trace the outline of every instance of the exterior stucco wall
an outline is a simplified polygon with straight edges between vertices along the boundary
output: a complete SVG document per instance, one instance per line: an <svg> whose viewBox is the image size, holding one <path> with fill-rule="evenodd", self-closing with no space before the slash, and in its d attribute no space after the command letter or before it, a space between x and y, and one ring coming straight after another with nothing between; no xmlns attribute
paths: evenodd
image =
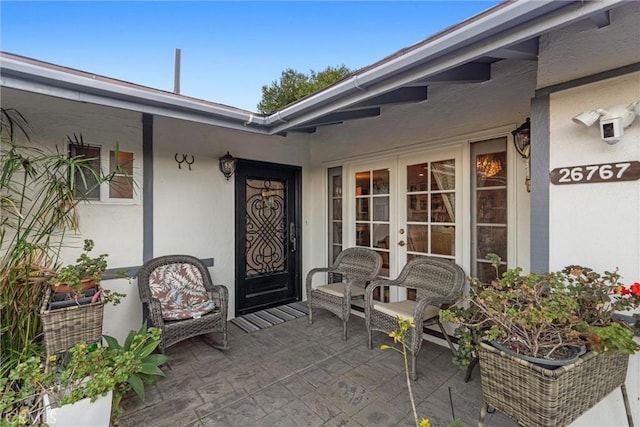
<svg viewBox="0 0 640 427"><path fill-rule="evenodd" d="M640 223L638 215L640 204L640 181L592 183L568 185L549 185L549 266L552 271L571 264L585 265L600 271L619 268L623 283L629 284L640 280ZM640 99L640 73L634 73L601 80L593 78L591 83L550 94L549 113L549 169L576 166L640 160L640 118L624 130L624 138L614 146L601 141L597 123L587 128L573 122L571 118L583 111L620 105L626 106ZM640 62L640 2L631 2L610 12L611 25L598 29L592 21L584 21L542 37L538 76L538 88L567 83L576 78L588 78L598 73ZM617 390L573 423L582 426L608 426L627 425L621 393ZM626 384L633 416L637 420L640 413L640 354L631 356Z"/></svg>
<svg viewBox="0 0 640 427"><path fill-rule="evenodd" d="M227 285L230 297L230 317L234 316L235 299L234 226L234 178L227 182L219 170L219 157L230 151L233 157L301 166L303 170L302 183L303 226L302 230L303 274L310 268L306 265L316 251L322 252L317 243L305 237L312 225L309 219L308 200L313 197L307 178L308 143L296 137L265 136L155 116L153 123L153 256L184 253L203 258L214 258L214 265L210 270L214 282ZM143 262L144 227L151 226L143 223L142 140L142 114L2 88L2 107L18 109L29 120L31 141L52 149L57 145L64 150L66 135L82 134L85 143L104 144L107 148L118 141L122 149L133 150L138 161L137 202L125 205L93 202L79 206L80 232L68 238L68 247L63 250L62 263L73 263L81 251L83 238L92 238L95 243L94 254L109 253L108 264L110 269L140 266ZM143 318L135 279L103 280L103 286L128 295L120 305L106 305L103 332L123 340L129 330L138 328ZM175 157L176 153L195 157L191 168L184 162L179 169Z"/></svg>
<svg viewBox="0 0 640 427"><path fill-rule="evenodd" d="M114 147L116 140L124 151L132 150L138 160L136 173L141 176L142 152L141 114L133 112L64 100L2 88L2 108L15 108L28 120L28 132L32 143L51 150L58 148L64 152L66 136L81 135L85 143L102 145L106 148ZM94 255L108 253L108 268L122 268L142 264L143 221L142 215L141 180L135 191L140 197L134 204L115 204L104 202L81 203L78 208L80 231L76 234L66 236L61 262L73 263L81 252L83 239L88 238L95 242ZM129 329L138 328L142 319L139 299L135 281L118 279L103 281L104 286L128 295L118 306L106 305L103 333L123 338Z"/></svg>
<svg viewBox="0 0 640 427"><path fill-rule="evenodd" d="M235 310L235 232L234 177L227 181L220 171L218 159L228 151L235 157L239 158L301 166L303 170L302 186L303 220L308 216L308 200L311 196L305 174L308 152L307 143L277 136L263 136L160 117L154 117L154 179L154 234L154 256L181 253L189 253L201 258L214 258L214 266L210 269L213 281L228 286L230 299L229 307L232 318ZM194 157L195 161L190 170L184 162L179 169L174 157L176 153ZM308 258L306 250L311 250L313 243L306 240L307 226L303 225L303 258Z"/></svg>
<svg viewBox="0 0 640 427"><path fill-rule="evenodd" d="M592 20L584 20L560 30L540 36L540 50L538 76L538 88L545 87L598 73L634 63L640 62L640 2L632 1L610 11L610 25L599 29Z"/></svg>
<svg viewBox="0 0 640 427"><path fill-rule="evenodd" d="M640 210L640 180L626 182L592 183L550 186L550 270L557 270L572 264L587 266L599 271L619 269L623 283L630 284L640 280L640 222L638 214ZM625 76L601 81L581 87L552 94L550 100L550 169L564 167L640 160L640 119L636 119L632 125L625 129L623 139L615 145L609 145L600 139L600 132L597 124L587 128L571 121L572 117L585 110L607 107L619 104L627 105L640 99L640 72ZM578 420L574 425L605 426L625 425L626 421L620 392L615 392ZM636 417L640 414L640 355L632 355L628 374L627 385L633 412Z"/></svg>

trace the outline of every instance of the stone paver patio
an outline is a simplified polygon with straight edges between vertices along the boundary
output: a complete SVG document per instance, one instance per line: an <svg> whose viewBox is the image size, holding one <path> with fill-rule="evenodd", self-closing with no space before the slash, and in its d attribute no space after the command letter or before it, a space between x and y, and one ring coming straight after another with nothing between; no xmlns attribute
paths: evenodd
<svg viewBox="0 0 640 427"><path fill-rule="evenodd" d="M146 388L146 400L142 402L132 393L123 402L125 412L119 420L119 426L283 426L413 426L414 422L404 374L402 355L392 350L379 350L381 343L391 344L391 339L380 333L374 334L374 349L368 350L364 319L353 315L349 323L349 339L343 342L341 321L324 310L316 310L314 314L314 325L308 326L308 317L304 317L249 334L229 323L229 350L220 351L209 346L198 337L170 347L166 353L173 359L164 370L168 376ZM418 414L429 418L432 426L444 426L451 418L450 393L456 417L469 425L476 425L482 401L479 374L476 370L470 383L464 383L464 372L452 363L450 349L425 341L418 359L418 380L412 383ZM511 427L518 424L498 413L487 415L485 426Z"/></svg>

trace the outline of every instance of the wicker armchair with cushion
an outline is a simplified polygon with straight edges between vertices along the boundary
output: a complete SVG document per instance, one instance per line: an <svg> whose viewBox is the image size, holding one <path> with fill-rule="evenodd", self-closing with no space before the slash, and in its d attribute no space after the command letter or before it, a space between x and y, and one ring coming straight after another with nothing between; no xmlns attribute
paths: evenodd
<svg viewBox="0 0 640 427"><path fill-rule="evenodd" d="M217 348L227 348L227 331L228 289L222 285L214 285L207 267L197 258L187 255L169 255L155 258L144 264L140 269L138 275L138 287L140 298L143 304L143 320L163 331L160 351L164 353L166 348L183 340L196 336L213 333L222 333L222 344L209 344Z"/></svg>
<svg viewBox="0 0 640 427"><path fill-rule="evenodd" d="M408 331L406 344L412 355L411 378L417 380L416 360L422 344L423 336L423 326L437 324L442 332L451 349L455 354L455 349L439 319L439 310L457 302L461 295L465 279L465 273L458 265L448 260L430 257L419 257L408 262L395 280L379 279L372 282L366 290L365 297L365 315L368 334L368 347L372 349L372 334L374 330L384 332L388 334L398 328L398 316L414 322L416 326ZM386 303L374 300L373 296L376 288L386 286L396 286L416 290L416 301L408 300Z"/></svg>
<svg viewBox="0 0 640 427"><path fill-rule="evenodd" d="M363 298L366 283L377 277L382 266L382 258L378 253L370 249L358 247L346 248L339 253L334 263L329 267L311 269L306 278L307 301L309 310L309 324L313 323L313 307L326 309L334 314L343 321L343 339L347 340L347 324L350 313L352 299ZM312 288L313 275L322 272L329 273L328 284Z"/></svg>

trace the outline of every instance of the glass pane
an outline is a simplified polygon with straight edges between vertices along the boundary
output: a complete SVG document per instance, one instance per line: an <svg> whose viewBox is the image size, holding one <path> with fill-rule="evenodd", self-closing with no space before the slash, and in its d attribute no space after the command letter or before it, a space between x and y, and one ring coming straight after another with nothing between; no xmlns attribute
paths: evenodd
<svg viewBox="0 0 640 427"><path fill-rule="evenodd" d="M455 190L455 159L445 160L446 161L433 162L431 165L431 190Z"/></svg>
<svg viewBox="0 0 640 427"><path fill-rule="evenodd" d="M477 190L477 223L493 223L506 224L507 222L506 202L507 193L506 189L498 189L494 190Z"/></svg>
<svg viewBox="0 0 640 427"><path fill-rule="evenodd" d="M253 277L259 275L267 275L285 271L287 266L288 238L287 233L288 229L285 205L285 196L286 186L284 181L276 181L257 179L245 179L246 203L246 277Z"/></svg>
<svg viewBox="0 0 640 427"><path fill-rule="evenodd" d="M500 256L503 261L507 261L507 227L483 226L477 226L477 259L480 260L486 259L487 253L494 253Z"/></svg>
<svg viewBox="0 0 640 427"><path fill-rule="evenodd" d="M373 171L373 194L389 194L389 169L382 169Z"/></svg>
<svg viewBox="0 0 640 427"><path fill-rule="evenodd" d="M407 166L407 191L411 192L422 191L426 191L428 188L428 178L427 173L428 165L426 162L421 164L411 165Z"/></svg>
<svg viewBox="0 0 640 427"><path fill-rule="evenodd" d="M100 200L100 187L97 178L91 171L87 170L89 168L94 171L99 175L100 173L100 147L85 145L69 144L69 156L87 159L84 168L75 170L75 185L74 196L81 198L85 198L88 200Z"/></svg>
<svg viewBox="0 0 640 427"><path fill-rule="evenodd" d="M340 222L336 222L338 223L333 223L333 243L340 244L342 241L342 223Z"/></svg>
<svg viewBox="0 0 640 427"><path fill-rule="evenodd" d="M125 174L129 176L133 176L133 162L134 158L133 153L129 152L118 152L117 163L116 160L115 151L110 151L110 171L113 172L116 168L117 165L121 171L119 173Z"/></svg>
<svg viewBox="0 0 640 427"><path fill-rule="evenodd" d="M369 221L369 198L357 198L356 201L356 220L361 221Z"/></svg>
<svg viewBox="0 0 640 427"><path fill-rule="evenodd" d="M389 277L389 253L387 252L381 251L377 251L377 253L381 256L383 261L381 270L380 271L379 276L385 277Z"/></svg>
<svg viewBox="0 0 640 427"><path fill-rule="evenodd" d="M374 232L374 236L373 247L377 248L388 249L389 247L389 224L374 224L373 227Z"/></svg>
<svg viewBox="0 0 640 427"><path fill-rule="evenodd" d="M477 272L476 276L484 283L489 283L494 280L497 279L495 270L492 265L488 262L483 262L479 261L475 264L477 264ZM501 264L498 268L499 277L502 277L507 268L505 264Z"/></svg>
<svg viewBox="0 0 640 427"><path fill-rule="evenodd" d="M428 194L422 194L418 195L407 195L407 221L424 222L428 221Z"/></svg>
<svg viewBox="0 0 640 427"><path fill-rule="evenodd" d="M447 193L445 194L435 194L432 196L431 215L431 222L455 222L455 194L451 193Z"/></svg>
<svg viewBox="0 0 640 427"><path fill-rule="evenodd" d="M342 195L342 176L340 175L338 176L333 176L332 179L332 196L335 197L341 197Z"/></svg>
<svg viewBox="0 0 640 427"><path fill-rule="evenodd" d="M331 263L333 263L336 259L339 254L342 250L342 246L340 245L334 245L332 248Z"/></svg>
<svg viewBox="0 0 640 427"><path fill-rule="evenodd" d="M333 220L341 220L342 218L342 199L333 199L332 204L333 202L333 217L332 215Z"/></svg>
<svg viewBox="0 0 640 427"><path fill-rule="evenodd" d="M504 186L506 185L507 168L506 165L506 152L500 152L498 153L493 153L480 155L476 156L476 165L477 187Z"/></svg>
<svg viewBox="0 0 640 427"><path fill-rule="evenodd" d="M356 196L365 195L370 195L370 172L366 172L360 172L356 173Z"/></svg>
<svg viewBox="0 0 640 427"><path fill-rule="evenodd" d="M356 246L370 247L370 225L367 223L356 223Z"/></svg>
<svg viewBox="0 0 640 427"><path fill-rule="evenodd" d="M455 256L455 227L451 226L446 226L436 225L431 227L432 232L431 235L431 252L435 254Z"/></svg>
<svg viewBox="0 0 640 427"><path fill-rule="evenodd" d="M373 221L389 221L389 196L384 196L382 197L374 197L373 200L374 207L373 214Z"/></svg>
<svg viewBox="0 0 640 427"><path fill-rule="evenodd" d="M424 225L408 225L408 235L407 233L408 241L408 250L418 252L428 252L428 226Z"/></svg>
<svg viewBox="0 0 640 427"><path fill-rule="evenodd" d="M133 199L133 185L131 176L115 175L109 184L109 197L112 198L129 199Z"/></svg>

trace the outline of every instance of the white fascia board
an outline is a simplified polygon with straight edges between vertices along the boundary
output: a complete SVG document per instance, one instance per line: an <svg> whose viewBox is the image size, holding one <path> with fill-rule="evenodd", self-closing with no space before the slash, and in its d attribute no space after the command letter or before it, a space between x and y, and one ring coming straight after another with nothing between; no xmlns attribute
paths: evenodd
<svg viewBox="0 0 640 427"><path fill-rule="evenodd" d="M188 111L167 107L148 105L124 100L114 99L108 99L102 96L85 93L74 90L31 82L27 82L23 80L10 77L2 76L0 79L0 85L4 87L75 101L133 111L206 124L248 132L257 133L266 135L270 134L267 130L246 126L242 123L217 118L217 116L203 113L196 114L193 110Z"/></svg>
<svg viewBox="0 0 640 427"><path fill-rule="evenodd" d="M270 129L272 133L282 132L326 114L410 83L418 79L423 79L476 59L498 49L515 44L527 39L583 19L592 14L609 9L626 1L608 0L568 4L554 0L545 1L517 1L459 29L372 69L352 77L321 92L267 117L266 123L276 125ZM424 67L408 73L401 72L421 63L425 63ZM549 9L563 7L550 14L540 13ZM384 80L383 84L370 88L365 87ZM498 36L490 38L502 28L511 28L501 32Z"/></svg>
<svg viewBox="0 0 640 427"><path fill-rule="evenodd" d="M94 80L84 75L80 75L14 59L3 55L1 59L0 81L2 86L76 101L120 108L209 124L256 133L267 134L264 117L240 110L213 105L209 103L173 94L139 88L132 84L119 84L99 79Z"/></svg>

